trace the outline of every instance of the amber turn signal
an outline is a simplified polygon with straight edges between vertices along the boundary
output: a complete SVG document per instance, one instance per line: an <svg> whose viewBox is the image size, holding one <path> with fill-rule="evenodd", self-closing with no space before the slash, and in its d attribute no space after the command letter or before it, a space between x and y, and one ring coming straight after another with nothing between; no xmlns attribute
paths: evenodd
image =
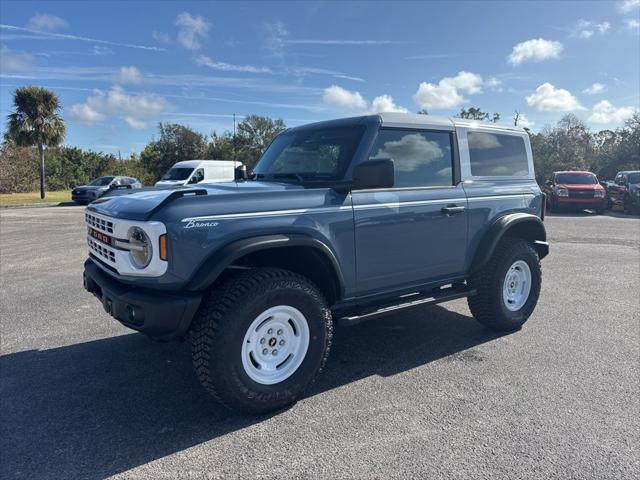
<svg viewBox="0 0 640 480"><path fill-rule="evenodd" d="M164 234L159 237L159 255L160 259L166 261L168 260L167 243L167 236L168 235Z"/></svg>

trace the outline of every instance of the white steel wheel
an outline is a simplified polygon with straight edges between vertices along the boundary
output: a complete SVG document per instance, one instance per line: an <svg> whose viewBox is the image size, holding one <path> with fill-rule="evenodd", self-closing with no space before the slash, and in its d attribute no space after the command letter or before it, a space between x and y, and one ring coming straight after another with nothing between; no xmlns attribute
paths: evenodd
<svg viewBox="0 0 640 480"><path fill-rule="evenodd" d="M296 308L285 305L280 305L268 309L260 314L251 324L245 335L241 353L241 358L245 373L255 382L265 385L271 385L279 383L285 380L295 373L302 363L306 355L310 338L308 322L303 314Z"/></svg>
<svg viewBox="0 0 640 480"><path fill-rule="evenodd" d="M517 311L521 309L527 301L531 290L532 278L531 270L528 264L522 260L516 260L507 271L505 277L503 284L503 299L505 307L511 311Z"/></svg>

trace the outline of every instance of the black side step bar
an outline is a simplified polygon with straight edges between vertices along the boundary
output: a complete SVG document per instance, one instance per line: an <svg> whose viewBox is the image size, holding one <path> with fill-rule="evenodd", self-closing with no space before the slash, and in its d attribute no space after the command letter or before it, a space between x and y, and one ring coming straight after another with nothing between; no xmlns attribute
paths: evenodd
<svg viewBox="0 0 640 480"><path fill-rule="evenodd" d="M477 291L469 289L465 284L457 284L449 287L432 290L425 292L421 292L396 298L395 302L377 306L377 308L369 307L359 311L348 314L341 312L337 314L338 322L341 326L354 325L366 320L372 317L402 309L429 304L436 304L469 296L475 295Z"/></svg>

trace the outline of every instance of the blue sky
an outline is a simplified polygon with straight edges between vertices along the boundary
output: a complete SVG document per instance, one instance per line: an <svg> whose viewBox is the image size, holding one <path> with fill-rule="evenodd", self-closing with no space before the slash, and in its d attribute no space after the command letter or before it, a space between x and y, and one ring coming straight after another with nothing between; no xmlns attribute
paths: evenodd
<svg viewBox="0 0 640 480"><path fill-rule="evenodd" d="M595 130L620 126L640 105L640 0L607 1L452 2L162 2L35 2L6 0L0 4L0 110L2 131L11 106L11 92L18 86L30 84L46 86L60 94L68 127L67 144L108 152L139 152L155 133L157 122L180 122L206 134L232 128L232 115L259 114L282 118L291 126L313 121L378 111L427 109L431 115L453 115L463 107L473 106L501 114L503 122L511 122L514 110L522 111L524 124L536 130L555 122L566 112L575 113Z"/></svg>

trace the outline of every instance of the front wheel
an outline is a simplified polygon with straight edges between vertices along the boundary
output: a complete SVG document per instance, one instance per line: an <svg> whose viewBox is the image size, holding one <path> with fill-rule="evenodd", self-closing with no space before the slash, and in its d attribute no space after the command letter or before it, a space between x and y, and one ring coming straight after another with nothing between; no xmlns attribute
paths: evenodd
<svg viewBox="0 0 640 480"><path fill-rule="evenodd" d="M519 329L528 319L536 306L541 287L541 269L538 255L531 242L518 238L507 237L500 241L487 265L470 279L470 287L476 290L476 294L468 298L468 305L474 317L481 323L492 329L502 331L511 331Z"/></svg>
<svg viewBox="0 0 640 480"><path fill-rule="evenodd" d="M294 403L315 379L324 365L328 355L332 338L332 323L331 314L322 294L315 285L305 278L292 272L276 269L255 269L237 275L212 291L204 301L195 319L191 337L193 362L198 378L207 391L222 404L232 409L246 413L261 414L282 409Z"/></svg>

